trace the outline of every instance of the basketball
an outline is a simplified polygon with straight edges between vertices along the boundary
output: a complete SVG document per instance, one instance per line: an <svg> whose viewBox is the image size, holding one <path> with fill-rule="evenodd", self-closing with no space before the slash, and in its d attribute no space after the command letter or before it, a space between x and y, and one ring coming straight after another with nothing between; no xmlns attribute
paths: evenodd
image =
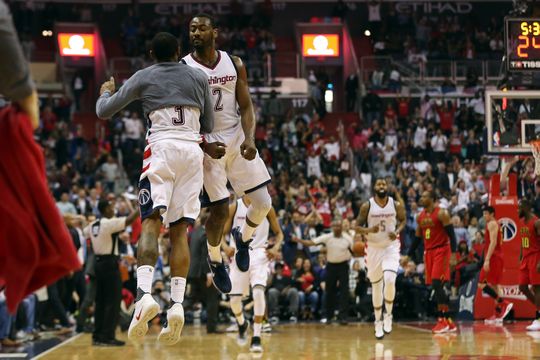
<svg viewBox="0 0 540 360"><path fill-rule="evenodd" d="M361 257L365 256L365 243L361 241L358 241L353 244L352 251L355 257Z"/></svg>

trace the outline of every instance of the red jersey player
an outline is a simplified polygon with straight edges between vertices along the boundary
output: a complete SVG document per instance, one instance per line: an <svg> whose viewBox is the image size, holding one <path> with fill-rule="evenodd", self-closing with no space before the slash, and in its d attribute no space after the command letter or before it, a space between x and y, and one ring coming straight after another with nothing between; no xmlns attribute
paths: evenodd
<svg viewBox="0 0 540 360"><path fill-rule="evenodd" d="M416 230L416 238L410 249L409 254L413 254L420 241L423 239L425 251L425 280L427 285L432 285L434 290L439 312L439 317L436 325L432 330L433 333L439 333L454 332L458 329L452 320L448 315L449 305L449 300L444 288L445 283L450 280L450 261L453 253L456 249L456 239L453 226L448 211L435 205L435 195L433 191L424 191L421 196L419 204L425 208L417 218L418 226Z"/></svg>
<svg viewBox="0 0 540 360"><path fill-rule="evenodd" d="M504 265L502 250L502 233L498 223L495 217L495 209L490 206L486 206L483 211L483 216L486 222L486 229L484 243L484 262L483 267L480 273L479 286L484 292L495 300L496 305L494 314L489 318L484 321L487 323L493 323L502 322L512 308L513 304L500 298L500 289L499 285L501 281Z"/></svg>
<svg viewBox="0 0 540 360"><path fill-rule="evenodd" d="M534 215L532 211L532 203L528 200L522 199L519 204L519 216L522 222L520 233L522 244L522 257L520 269L519 284L519 289L536 308L536 318L531 325L526 328L530 331L536 331L540 330L540 222L539 218ZM532 284L532 291L528 286Z"/></svg>

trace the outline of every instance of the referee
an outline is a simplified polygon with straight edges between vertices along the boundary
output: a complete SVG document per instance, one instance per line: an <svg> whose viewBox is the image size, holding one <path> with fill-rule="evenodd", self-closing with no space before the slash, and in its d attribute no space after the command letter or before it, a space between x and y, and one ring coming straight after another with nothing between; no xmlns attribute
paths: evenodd
<svg viewBox="0 0 540 360"><path fill-rule="evenodd" d="M122 286L119 268L118 235L139 216L139 210L132 207L130 201L126 199L130 212L128 217L114 217L114 205L108 200L99 200L98 208L101 218L89 224L84 231L87 238L90 236L95 255L96 292L95 327L93 334L93 345L100 346L122 346L126 343L115 339L115 332L119 319Z"/></svg>
<svg viewBox="0 0 540 360"><path fill-rule="evenodd" d="M325 245L327 253L327 262L325 283L326 301L326 310L327 322L331 324L334 314L335 306L339 299L339 321L341 325L347 325L349 298L349 262L351 258L351 251L353 243L352 237L342 231L342 220L333 220L332 227L333 233L322 235L311 240L297 240L305 246Z"/></svg>

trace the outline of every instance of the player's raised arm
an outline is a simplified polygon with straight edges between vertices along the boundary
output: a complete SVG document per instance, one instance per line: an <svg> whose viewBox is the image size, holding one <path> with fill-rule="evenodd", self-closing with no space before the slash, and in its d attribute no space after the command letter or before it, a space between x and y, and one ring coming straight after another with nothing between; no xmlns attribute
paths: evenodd
<svg viewBox="0 0 540 360"><path fill-rule="evenodd" d="M367 218L369 213L370 205L369 201L366 201L366 202L362 204L359 214L357 218L357 225L359 225L355 228L355 232L358 234L362 234L363 235L371 233L377 233L379 230L379 226L377 225L371 228L367 227Z"/></svg>
<svg viewBox="0 0 540 360"><path fill-rule="evenodd" d="M111 117L132 102L140 98L139 92L140 86L140 79L136 72L131 78L126 81L119 91L115 93L115 82L113 76L109 80L102 84L99 97L96 104L96 113L99 118L106 119Z"/></svg>
<svg viewBox="0 0 540 360"><path fill-rule="evenodd" d="M448 235L450 240L450 244L452 252L455 252L457 247L457 242L455 234L454 229L449 213L446 209L442 209L439 211L438 218L444 227L444 228Z"/></svg>
<svg viewBox="0 0 540 360"><path fill-rule="evenodd" d="M255 126L255 116L251 99L247 77L246 67L240 58L232 55L231 57L238 72L238 77L236 87L236 97L240 110L242 128L245 136L245 139L241 146L240 150L243 157L248 160L252 160L255 158L257 151L254 138Z"/></svg>

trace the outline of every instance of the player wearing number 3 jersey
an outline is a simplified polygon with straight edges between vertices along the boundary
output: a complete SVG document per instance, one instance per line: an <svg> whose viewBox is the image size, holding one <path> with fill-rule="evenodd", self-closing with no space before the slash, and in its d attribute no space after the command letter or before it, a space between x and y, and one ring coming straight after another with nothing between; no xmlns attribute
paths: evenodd
<svg viewBox="0 0 540 360"><path fill-rule="evenodd" d="M214 132L204 135L208 143L218 143L228 149L224 157L215 160L209 156L204 157L204 188L202 205L209 207L210 215L206 223L206 230L208 239L209 261L215 285L221 291L227 293L231 290L231 283L220 282L214 271L223 265L220 249L222 236L229 209L228 203L230 194L227 186L228 182L239 197L246 196L250 201L244 225L231 230L236 244L236 252L235 259L237 268L243 273L249 270L249 246L256 227L264 221L271 208L271 199L266 186L271 180L266 166L258 154L254 140L255 116L248 86L246 69L241 59L216 49L215 42L218 35L218 29L212 17L206 14L199 14L190 21L190 40L194 48L193 52L183 58L183 62L206 73L212 96L215 121Z"/></svg>
<svg viewBox="0 0 540 360"><path fill-rule="evenodd" d="M129 340L141 341L148 330L148 322L159 313L159 306L150 293L152 284L154 268L158 255L158 237L163 222L170 227L171 253L169 258L171 270L171 307L167 313L167 323L157 339L164 344L173 344L179 341L184 321L184 314L182 305L189 266L189 249L187 239L187 228L199 215L200 207L199 196L203 181L203 152L199 144L201 140L200 132L209 133L213 128L213 113L208 84L204 73L178 62L180 50L176 37L168 33L158 33L152 41L150 54L158 63L133 74L115 95L114 78L103 84L96 106L97 115L101 118L109 118L134 100L141 100L144 114L148 121L147 144L144 153L143 167L139 185L139 201L142 220L142 232L138 250L137 265L137 281L138 291L134 315L128 331Z"/></svg>
<svg viewBox="0 0 540 360"><path fill-rule="evenodd" d="M378 178L375 182L373 197L361 206L358 222L361 227L367 223L367 227L356 229L361 233L367 234L366 261L369 279L372 285L372 299L375 315L375 335L377 339L382 339L384 334L392 332L392 312L395 293L395 286L400 257L400 244L399 235L402 231L406 223L406 215L404 205L388 195L388 186L385 178ZM384 319L382 316L383 298L385 306Z"/></svg>

